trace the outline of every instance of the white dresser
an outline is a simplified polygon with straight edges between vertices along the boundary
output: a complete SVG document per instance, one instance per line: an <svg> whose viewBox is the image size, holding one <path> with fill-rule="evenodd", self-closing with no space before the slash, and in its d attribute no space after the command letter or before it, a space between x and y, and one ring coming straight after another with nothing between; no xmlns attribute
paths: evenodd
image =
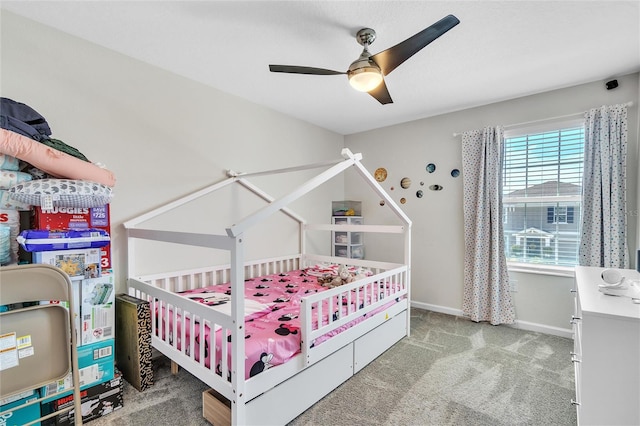
<svg viewBox="0 0 640 426"><path fill-rule="evenodd" d="M598 284L602 284L601 274L606 268L584 267L578 266L575 275L576 289L575 308L572 320L574 335L574 351L571 355L575 370L576 397L573 403L577 409L578 425L635 425L640 425L640 304L633 304L630 298L605 295L598 291ZM620 270L623 276L633 279L640 279L640 274L634 270Z"/></svg>

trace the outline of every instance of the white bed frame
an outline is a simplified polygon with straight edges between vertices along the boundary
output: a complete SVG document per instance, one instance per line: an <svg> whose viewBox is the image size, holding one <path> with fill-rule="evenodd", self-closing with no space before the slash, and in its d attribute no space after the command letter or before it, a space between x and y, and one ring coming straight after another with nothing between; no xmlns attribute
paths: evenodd
<svg viewBox="0 0 640 426"><path fill-rule="evenodd" d="M362 156L343 149L341 161L254 173L226 172L229 178L124 223L128 240L128 285L130 294L150 301L152 312L164 312L164 321L152 321L152 345L163 354L214 389L231 403L231 421L233 425L285 424L299 415L409 333L410 268L411 222L360 162ZM245 381L244 342L244 298L232 297L230 316L178 295L174 292L231 282L232 294L242 294L246 278L300 269L320 262L345 263L372 269L375 275L336 288L304 297L301 307L301 352L285 364L270 368ZM400 220L401 225L354 225L308 224L285 206L350 167L354 168ZM266 206L227 229L227 236L146 229L139 226L143 222L190 202L236 181L269 203ZM305 234L307 230L346 231L399 234L404 235L404 260L402 264L307 254L305 250ZM231 264L174 272L140 276L134 274L136 261L135 242L139 239L176 243L230 251ZM300 254L253 261L245 261L242 241L244 231L279 210L298 221L300 230ZM321 167L328 168L282 198L275 200L248 181L246 176L280 173ZM204 336L205 324L231 337L231 354L244 354L240 357L232 356L230 366L227 361L228 345L222 344L221 375L215 374L215 365L205 366L204 344L200 344L199 361L195 359L195 351L186 352L186 347L194 347L195 327L199 327L200 336ZM321 309L323 301L332 301L343 297L355 302L348 306L357 306L381 279L390 284L383 298L360 309L354 309L322 326L312 323L312 309ZM314 339L394 300L400 301L314 347ZM168 331L168 323L174 331L182 313L190 317L190 341L186 342L186 327L182 327L180 339L184 342L179 350L176 337L171 341L162 338ZM210 352L214 353L215 340L210 338L208 342Z"/></svg>

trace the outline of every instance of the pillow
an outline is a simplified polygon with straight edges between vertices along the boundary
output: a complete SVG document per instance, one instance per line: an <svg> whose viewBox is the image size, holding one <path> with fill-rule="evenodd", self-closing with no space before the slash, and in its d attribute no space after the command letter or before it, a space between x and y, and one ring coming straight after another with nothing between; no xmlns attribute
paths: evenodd
<svg viewBox="0 0 640 426"><path fill-rule="evenodd" d="M4 170L0 170L0 189L8 189L18 183L32 180L32 176L30 174L22 172Z"/></svg>
<svg viewBox="0 0 640 426"><path fill-rule="evenodd" d="M110 203L112 192L111 188L105 185L99 183L83 180L61 179L39 179L20 183L13 186L9 189L11 199L19 202L43 207L43 208L64 207L90 208L103 206Z"/></svg>
<svg viewBox="0 0 640 426"><path fill-rule="evenodd" d="M0 129L0 152L20 159L54 176L62 178L86 180L103 184L112 187L115 185L115 177L113 173L107 169L102 168L92 163L87 162L61 151L47 146L37 141L17 133L4 129Z"/></svg>

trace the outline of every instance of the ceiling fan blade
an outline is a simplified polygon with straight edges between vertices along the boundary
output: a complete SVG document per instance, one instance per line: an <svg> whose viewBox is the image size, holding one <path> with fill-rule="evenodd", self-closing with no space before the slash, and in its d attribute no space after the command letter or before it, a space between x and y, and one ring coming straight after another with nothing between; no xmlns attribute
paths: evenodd
<svg viewBox="0 0 640 426"><path fill-rule="evenodd" d="M371 56L371 58L380 68L384 76L388 74L416 53L461 22L454 15L448 15L432 25L409 38L390 48Z"/></svg>
<svg viewBox="0 0 640 426"><path fill-rule="evenodd" d="M368 93L382 104L388 104L393 102L387 88L384 79L377 87L370 91Z"/></svg>
<svg viewBox="0 0 640 426"><path fill-rule="evenodd" d="M320 68L301 66L279 65L269 65L270 72L292 73L299 74L322 75L334 75L347 74L344 72L336 71Z"/></svg>

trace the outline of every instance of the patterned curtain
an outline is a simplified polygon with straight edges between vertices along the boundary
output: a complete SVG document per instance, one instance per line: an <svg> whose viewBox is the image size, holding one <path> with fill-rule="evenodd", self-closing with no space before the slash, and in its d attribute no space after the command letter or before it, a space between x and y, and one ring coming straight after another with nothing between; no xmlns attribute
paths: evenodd
<svg viewBox="0 0 640 426"><path fill-rule="evenodd" d="M581 244L579 250L579 261L580 265L613 268L628 268L629 264L626 223L626 164L627 142L627 105L622 104L591 109L585 113L585 148L583 178L583 204Z"/></svg>
<svg viewBox="0 0 640 426"><path fill-rule="evenodd" d="M503 129L487 127L483 130L469 131L462 134L463 177L464 197L463 203L465 234L464 283L463 312L473 321L488 321L493 325L514 323L515 314L509 289L509 280L504 250L502 200Z"/></svg>

